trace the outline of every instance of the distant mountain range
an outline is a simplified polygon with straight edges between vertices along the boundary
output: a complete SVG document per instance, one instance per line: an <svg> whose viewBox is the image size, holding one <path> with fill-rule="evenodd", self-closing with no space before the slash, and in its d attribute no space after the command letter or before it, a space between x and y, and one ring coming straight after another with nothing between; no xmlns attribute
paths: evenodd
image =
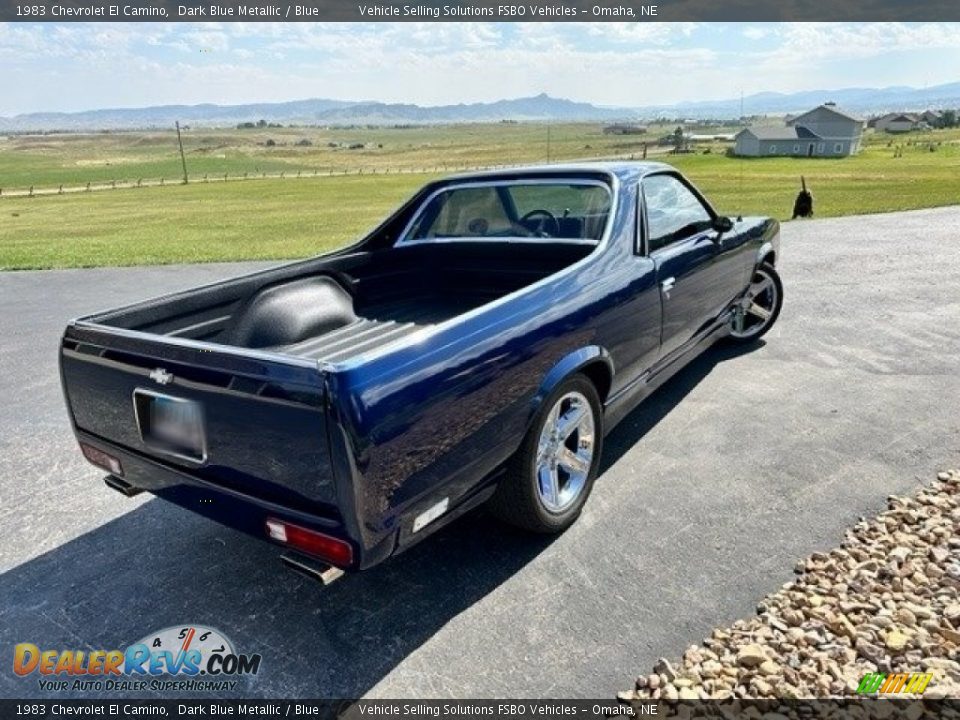
<svg viewBox="0 0 960 720"><path fill-rule="evenodd" d="M834 102L843 109L866 115L898 111L955 108L960 107L960 82L922 88L900 86L881 88L851 88L836 90L806 91L788 94L765 92L743 97L743 114L748 115L784 115L806 110L825 102ZM689 102L677 105L645 108L639 110L648 114L674 117L717 118L735 118L740 116L741 102L738 98L720 101Z"/></svg>
<svg viewBox="0 0 960 720"><path fill-rule="evenodd" d="M352 125L439 124L505 121L646 121L660 118L731 119L740 117L741 103L745 115L780 115L805 110L827 101L834 101L843 109L864 114L933 108L960 108L960 86L959 82L920 89L911 87L855 88L827 91L807 91L789 94L765 92L734 99L636 107L602 107L541 94L536 96L495 102L434 106L320 99L237 105L205 104L106 109L67 113L30 113L0 119L0 132L20 132L62 130L148 129L171 126L176 120L189 125L211 127L231 127L243 122L256 122L262 119L270 123L314 125Z"/></svg>
<svg viewBox="0 0 960 720"><path fill-rule="evenodd" d="M172 126L175 121L188 125L210 127L231 127L243 122L257 122L262 119L269 123L313 125L343 125L446 124L476 122L565 120L609 120L635 116L632 110L602 108L589 104L541 95L533 97L492 102L425 107L413 104L391 104L379 102L357 102L322 99L312 99L288 102L235 105L180 105L94 110L71 113L31 113L0 119L0 132L64 130L142 129Z"/></svg>

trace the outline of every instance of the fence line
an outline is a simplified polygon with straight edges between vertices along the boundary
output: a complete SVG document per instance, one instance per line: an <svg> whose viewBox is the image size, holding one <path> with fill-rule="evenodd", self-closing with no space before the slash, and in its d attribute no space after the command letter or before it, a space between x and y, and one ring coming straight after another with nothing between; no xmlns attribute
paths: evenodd
<svg viewBox="0 0 960 720"><path fill-rule="evenodd" d="M406 175L451 173L503 169L522 166L515 164L493 165L440 165L404 168L350 168L301 169L277 172L213 173L191 176L189 184L198 184L255 180L276 180L322 178L369 175ZM75 185L64 185L39 187L32 185L27 188L0 188L0 199L71 194L109 190L172 186L182 186L184 182L180 176L168 178L145 178L92 181ZM553 164L614 160L634 160L635 154L611 156L559 161Z"/></svg>
<svg viewBox="0 0 960 720"><path fill-rule="evenodd" d="M299 179L369 175L421 174L477 169L482 168L438 168L340 169L317 169L275 172L217 173L208 173L190 177L190 184L220 183L253 180L270 180ZM119 189L129 189L185 185L181 177L146 178L93 181L71 186L64 185L39 187L33 185L26 188L0 188L0 199L7 197L26 197L70 194Z"/></svg>

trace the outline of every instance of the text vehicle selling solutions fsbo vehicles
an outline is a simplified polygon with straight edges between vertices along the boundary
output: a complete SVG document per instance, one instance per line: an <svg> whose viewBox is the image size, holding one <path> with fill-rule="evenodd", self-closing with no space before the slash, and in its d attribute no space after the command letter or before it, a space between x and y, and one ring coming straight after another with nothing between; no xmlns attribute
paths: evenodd
<svg viewBox="0 0 960 720"><path fill-rule="evenodd" d="M721 217L692 185L668 165L644 162L540 167L463 175L430 183L357 244L333 253L75 320L67 326L60 349L62 381L73 426L86 458L109 472L105 482L127 495L145 490L232 527L283 545L285 563L328 582L345 570L368 568L485 501L501 518L532 531L560 532L575 520L591 492L605 434L652 390L719 338L752 343L776 321L784 294L775 266L779 252L779 225L774 219Z"/></svg>

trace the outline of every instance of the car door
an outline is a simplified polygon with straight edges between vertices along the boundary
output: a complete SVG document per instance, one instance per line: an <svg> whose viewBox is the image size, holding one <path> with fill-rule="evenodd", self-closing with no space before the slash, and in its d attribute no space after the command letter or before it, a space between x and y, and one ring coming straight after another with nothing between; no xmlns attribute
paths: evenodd
<svg viewBox="0 0 960 720"><path fill-rule="evenodd" d="M648 251L655 264L662 302L661 359L677 351L715 321L744 287L743 269L739 254L726 247L715 225L716 214L695 190L676 174L663 173L646 177L642 182L646 220Z"/></svg>

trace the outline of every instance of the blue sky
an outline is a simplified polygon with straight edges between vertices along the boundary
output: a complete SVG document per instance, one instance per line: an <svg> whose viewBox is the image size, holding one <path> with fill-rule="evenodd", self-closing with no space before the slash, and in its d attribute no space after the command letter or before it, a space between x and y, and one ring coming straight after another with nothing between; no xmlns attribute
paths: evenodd
<svg viewBox="0 0 960 720"><path fill-rule="evenodd" d="M207 102L226 104L319 97L433 104L486 101L541 93L604 105L637 106L692 100L730 98L766 90L779 92L898 85L925 86L960 80L960 24L857 23L853 24L532 23L514 24L454 23L196 23L40 24L0 23L0 116L37 111L71 111L96 108Z"/></svg>

